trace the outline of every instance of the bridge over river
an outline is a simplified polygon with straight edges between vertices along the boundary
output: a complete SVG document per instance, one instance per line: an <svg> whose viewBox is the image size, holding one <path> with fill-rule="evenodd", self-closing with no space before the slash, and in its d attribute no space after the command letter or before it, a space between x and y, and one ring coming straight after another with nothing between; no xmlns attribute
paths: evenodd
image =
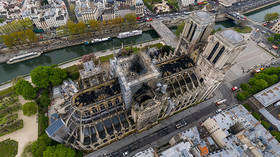
<svg viewBox="0 0 280 157"><path fill-rule="evenodd" d="M151 22L151 25L152 27L158 34L166 44L174 48L176 48L178 44L178 39L174 33L165 25L160 21L158 20L156 21Z"/></svg>

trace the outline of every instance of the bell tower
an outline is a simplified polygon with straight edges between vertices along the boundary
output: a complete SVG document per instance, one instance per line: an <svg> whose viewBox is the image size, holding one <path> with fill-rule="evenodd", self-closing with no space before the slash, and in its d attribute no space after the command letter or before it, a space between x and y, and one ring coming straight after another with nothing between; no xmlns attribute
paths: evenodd
<svg viewBox="0 0 280 157"><path fill-rule="evenodd" d="M206 47L203 52L199 55L197 63L196 72L199 76L199 78L203 78L204 82L205 82L206 86L213 88L208 90L205 94L205 98L217 88L220 83L224 80L225 74L232 66L234 61L241 51L245 49L247 44L243 36L239 33L230 29L227 29L216 33L208 38L208 42Z"/></svg>
<svg viewBox="0 0 280 157"><path fill-rule="evenodd" d="M199 42L206 41L209 35L210 35L214 28L215 22L215 16L207 12L201 11L194 11L189 17L186 21L185 24L183 31L180 36L179 44L178 45L176 49L176 52L178 52L182 54L187 53L187 51L191 46L196 44Z"/></svg>

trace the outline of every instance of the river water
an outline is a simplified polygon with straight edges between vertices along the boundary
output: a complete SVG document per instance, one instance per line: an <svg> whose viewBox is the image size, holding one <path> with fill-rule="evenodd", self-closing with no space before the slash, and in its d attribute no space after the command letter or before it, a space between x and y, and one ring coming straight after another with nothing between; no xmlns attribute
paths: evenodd
<svg viewBox="0 0 280 157"><path fill-rule="evenodd" d="M246 14L245 15L252 20L256 21L257 22L263 22L264 20L264 18L265 14L269 13L278 12L280 15L280 3L278 4L272 5L256 11Z"/></svg>
<svg viewBox="0 0 280 157"><path fill-rule="evenodd" d="M147 31L142 34L143 35L121 39L113 38L113 40L101 43L94 44L89 46L81 45L56 50L43 54L39 57L25 61L9 65L4 63L0 64L0 83L10 80L18 76L28 74L31 70L40 65L47 66L45 65L50 65L62 63L90 53L104 50L108 49L112 49L114 47L120 47L123 42L124 45L135 44L152 40L159 38L159 37L155 31L151 30L152 31ZM265 14L269 12L280 12L280 3L279 5L267 7L264 9L247 14L247 16L253 20L258 21L263 21ZM235 25L231 20L216 23L215 29L221 27L222 29L232 27ZM175 31L176 28L172 28L172 31Z"/></svg>
<svg viewBox="0 0 280 157"><path fill-rule="evenodd" d="M31 70L40 65L44 65L42 66L57 64L61 63L66 62L73 59L90 53L114 48L119 47L123 44L126 45L135 44L147 41L150 41L159 38L158 34L154 31L153 30L149 31L143 32L143 34L139 36L136 36L123 39L113 38L114 39L106 42L93 44L85 46L84 44L56 50L46 53L45 53L40 56L36 58L13 64L8 64L4 63L0 64L0 83L10 80L20 75L24 75L30 73Z"/></svg>

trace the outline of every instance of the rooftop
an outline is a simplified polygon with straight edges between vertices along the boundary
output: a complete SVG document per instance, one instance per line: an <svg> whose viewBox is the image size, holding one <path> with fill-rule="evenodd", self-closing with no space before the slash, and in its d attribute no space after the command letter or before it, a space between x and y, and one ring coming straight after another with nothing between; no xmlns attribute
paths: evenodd
<svg viewBox="0 0 280 157"><path fill-rule="evenodd" d="M59 119L55 121L46 129L46 133L50 136L53 136L59 129L65 125L62 119L59 118Z"/></svg>
<svg viewBox="0 0 280 157"><path fill-rule="evenodd" d="M147 149L143 151L137 153L132 157L154 157L154 153L155 153L154 149L150 147L150 148Z"/></svg>
<svg viewBox="0 0 280 157"><path fill-rule="evenodd" d="M193 157L193 155L189 152L191 148L191 144L188 142L182 142L164 151L160 154L160 157L177 157L181 156L186 157Z"/></svg>
<svg viewBox="0 0 280 157"><path fill-rule="evenodd" d="M275 103L280 100L280 82L276 84L254 95L254 99L255 98L265 107L267 107L272 104Z"/></svg>
<svg viewBox="0 0 280 157"><path fill-rule="evenodd" d="M196 20L203 24L207 24L215 22L215 17L207 12L201 11L195 11L197 12L193 12L195 20Z"/></svg>
<svg viewBox="0 0 280 157"><path fill-rule="evenodd" d="M228 30L222 31L221 34L223 38L224 38L233 44L237 44L243 41L244 40L243 36L239 33L233 30L229 29Z"/></svg>

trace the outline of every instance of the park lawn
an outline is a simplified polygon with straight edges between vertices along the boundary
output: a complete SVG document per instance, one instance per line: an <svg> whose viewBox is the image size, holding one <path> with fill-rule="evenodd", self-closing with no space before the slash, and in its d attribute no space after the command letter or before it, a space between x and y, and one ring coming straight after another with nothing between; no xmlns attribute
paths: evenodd
<svg viewBox="0 0 280 157"><path fill-rule="evenodd" d="M0 93L0 97L2 97L15 92L15 90L11 87L4 90L1 90Z"/></svg>
<svg viewBox="0 0 280 157"><path fill-rule="evenodd" d="M102 62L107 62L114 57L113 54L108 55L99 57L99 60Z"/></svg>
<svg viewBox="0 0 280 157"><path fill-rule="evenodd" d="M79 72L79 69L77 65L74 65L70 66L64 69L66 72L72 73Z"/></svg>
<svg viewBox="0 0 280 157"><path fill-rule="evenodd" d="M73 65L64 69L67 73L69 77L73 80L77 80L79 77L79 69L78 65Z"/></svg>
<svg viewBox="0 0 280 157"><path fill-rule="evenodd" d="M234 27L233 29L238 32L241 33L250 33L252 30L252 28L248 26L243 26L241 27Z"/></svg>
<svg viewBox="0 0 280 157"><path fill-rule="evenodd" d="M0 142L0 153L2 157L15 157L18 151L18 142L13 140L7 139L7 140Z"/></svg>

